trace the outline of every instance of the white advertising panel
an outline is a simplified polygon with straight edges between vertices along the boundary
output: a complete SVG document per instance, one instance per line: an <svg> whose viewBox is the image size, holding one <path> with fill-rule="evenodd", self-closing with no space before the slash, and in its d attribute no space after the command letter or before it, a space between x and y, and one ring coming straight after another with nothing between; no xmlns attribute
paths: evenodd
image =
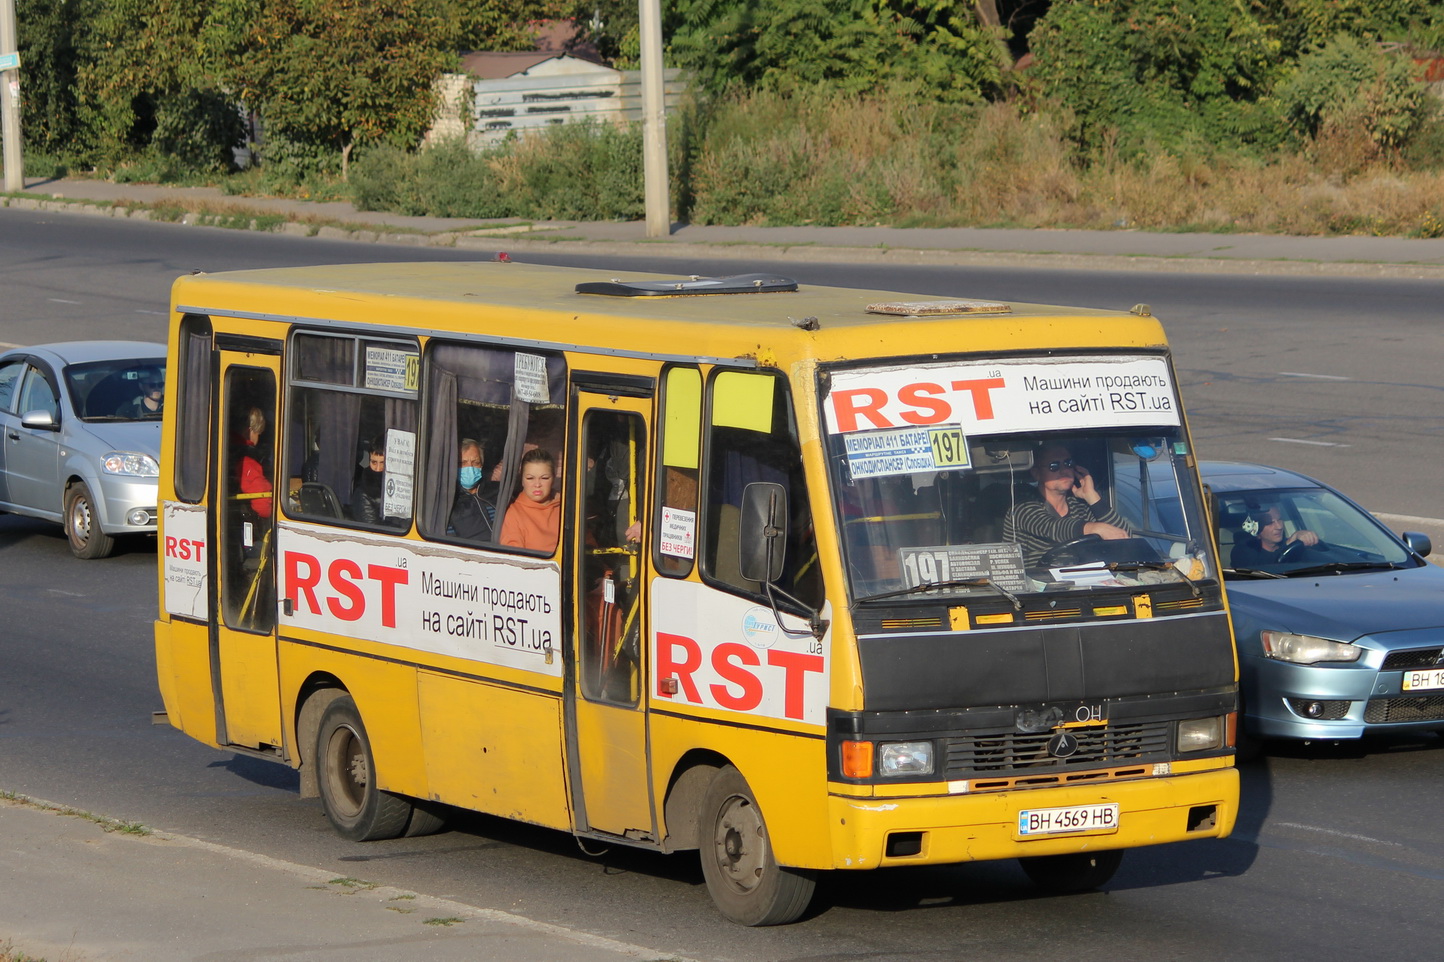
<svg viewBox="0 0 1444 962"><path fill-rule="evenodd" d="M278 620L282 627L305 628L555 676L562 673L560 572L554 563L486 555L390 539L371 539L359 533L312 525L280 524L277 538Z"/></svg>
<svg viewBox="0 0 1444 962"><path fill-rule="evenodd" d="M653 636L652 642L653 696L662 703L684 704L821 726L825 723L830 681L827 634L822 640L815 639L802 620L784 614L786 626L797 634L783 633L770 609L693 582L659 578L652 584Z"/></svg>
<svg viewBox="0 0 1444 962"><path fill-rule="evenodd" d="M1176 425L1180 424L1176 391L1165 358L1155 356L1101 356L918 365L835 372L824 406L827 429L831 434L956 425L964 435L1035 433L1074 429ZM916 447L921 455L926 451L920 442Z"/></svg>
<svg viewBox="0 0 1444 962"><path fill-rule="evenodd" d="M204 621L209 619L207 570L208 552L205 507L167 501L162 506L162 539L160 547L163 560L163 591L165 610L171 614Z"/></svg>

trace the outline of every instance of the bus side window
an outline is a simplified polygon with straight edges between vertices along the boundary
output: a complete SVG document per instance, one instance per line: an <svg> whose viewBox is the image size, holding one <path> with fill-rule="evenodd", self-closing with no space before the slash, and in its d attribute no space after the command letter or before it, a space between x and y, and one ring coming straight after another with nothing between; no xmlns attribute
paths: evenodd
<svg viewBox="0 0 1444 962"><path fill-rule="evenodd" d="M699 454L702 411L702 380L698 369L678 367L668 370L664 376L662 399L661 453L657 486L659 493L653 527L654 562L660 574L685 578L693 569L697 540Z"/></svg>
<svg viewBox="0 0 1444 962"><path fill-rule="evenodd" d="M781 483L787 490L789 512L786 554L779 585L798 600L815 607L822 604L822 585L818 567L808 492L802 466L800 446L786 381L772 374L728 371L718 373L710 382L710 417L706 439L707 484L704 517L706 535L703 551L703 571L710 579L762 598L762 585L741 578L739 531L741 498L747 483L762 481Z"/></svg>
<svg viewBox="0 0 1444 962"><path fill-rule="evenodd" d="M414 341L385 340L329 333L298 333L292 341L286 486L288 514L330 524L383 526L401 530L410 527L418 408L419 352ZM372 455L378 450L384 456L381 471L373 471Z"/></svg>
<svg viewBox="0 0 1444 962"><path fill-rule="evenodd" d="M427 430L417 450L418 473L423 482L417 493L418 528L424 537L437 540L462 541L495 546L509 502L517 495L522 458L530 450L544 447L560 459L565 451L565 410L566 368L564 358L495 347L432 341L425 358ZM462 486L462 444L468 444L468 466L481 468L479 481L468 474ZM563 463L558 459L554 489L560 490ZM469 450L474 441L480 456Z"/></svg>

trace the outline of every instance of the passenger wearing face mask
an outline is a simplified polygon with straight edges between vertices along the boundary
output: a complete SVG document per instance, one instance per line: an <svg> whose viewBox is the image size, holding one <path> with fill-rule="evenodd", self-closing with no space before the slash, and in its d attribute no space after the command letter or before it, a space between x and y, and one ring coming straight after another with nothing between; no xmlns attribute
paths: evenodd
<svg viewBox="0 0 1444 962"><path fill-rule="evenodd" d="M463 439L460 445L458 479L458 487L449 517L448 532L458 537L470 540L493 541L493 524L495 516L494 490L487 490L483 485L484 452L479 442L472 439Z"/></svg>

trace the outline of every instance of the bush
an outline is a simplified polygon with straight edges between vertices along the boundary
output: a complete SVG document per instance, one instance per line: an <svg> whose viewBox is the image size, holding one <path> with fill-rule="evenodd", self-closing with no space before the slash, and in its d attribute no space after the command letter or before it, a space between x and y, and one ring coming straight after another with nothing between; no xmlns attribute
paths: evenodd
<svg viewBox="0 0 1444 962"><path fill-rule="evenodd" d="M1319 50L1303 55L1291 76L1278 87L1276 95L1283 111L1301 138L1314 139L1321 160L1330 161L1332 169L1348 172L1386 154L1397 154L1430 117L1425 88L1414 76L1413 62L1404 57L1386 54L1375 45L1341 33Z"/></svg>

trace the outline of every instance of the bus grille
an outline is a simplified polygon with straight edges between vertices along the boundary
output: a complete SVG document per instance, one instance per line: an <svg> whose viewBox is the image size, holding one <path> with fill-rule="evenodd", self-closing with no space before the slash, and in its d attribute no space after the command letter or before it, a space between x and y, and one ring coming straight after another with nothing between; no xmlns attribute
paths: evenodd
<svg viewBox="0 0 1444 962"><path fill-rule="evenodd" d="M1444 720L1444 696L1406 696L1399 697L1371 699L1366 705L1364 717L1365 723L1390 723Z"/></svg>
<svg viewBox="0 0 1444 962"><path fill-rule="evenodd" d="M947 773L948 777L983 772L992 773L1023 769L1065 769L1169 758L1171 725L1168 721L1068 729L1079 741L1078 751L1066 758L1058 758L1048 753L1047 745L1054 732L1029 733L1009 732L952 737L947 740Z"/></svg>

